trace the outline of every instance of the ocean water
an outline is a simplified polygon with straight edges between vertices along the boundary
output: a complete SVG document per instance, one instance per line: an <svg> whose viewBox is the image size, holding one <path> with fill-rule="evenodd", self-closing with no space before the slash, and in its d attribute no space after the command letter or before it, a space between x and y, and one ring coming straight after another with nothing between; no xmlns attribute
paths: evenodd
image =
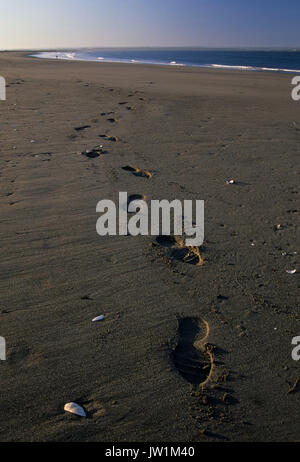
<svg viewBox="0 0 300 462"><path fill-rule="evenodd" d="M179 66L189 66L223 68L230 68L244 70L252 70L282 72L296 72L300 73L300 50L242 50L200 49L182 49L126 48L95 48L93 49L85 49L69 50L53 52L41 52L32 56L41 58L71 60L103 62L120 62L136 64L142 63L153 64Z"/></svg>

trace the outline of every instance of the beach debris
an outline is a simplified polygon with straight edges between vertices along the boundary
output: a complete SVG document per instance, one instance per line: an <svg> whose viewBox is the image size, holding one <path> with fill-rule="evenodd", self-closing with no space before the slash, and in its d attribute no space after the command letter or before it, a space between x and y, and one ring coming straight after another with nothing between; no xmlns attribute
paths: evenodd
<svg viewBox="0 0 300 462"><path fill-rule="evenodd" d="M84 125L86 126L82 126L74 128L75 131L82 131L86 129L91 128L89 125Z"/></svg>
<svg viewBox="0 0 300 462"><path fill-rule="evenodd" d="M38 142L37 141L33 139L29 142L34 143Z"/></svg>
<svg viewBox="0 0 300 462"><path fill-rule="evenodd" d="M298 270L294 269L292 270L287 270L286 272L291 275L295 274L297 271Z"/></svg>
<svg viewBox="0 0 300 462"><path fill-rule="evenodd" d="M278 224L273 227L274 231L275 232L285 229L283 228L285 227L280 224Z"/></svg>
<svg viewBox="0 0 300 462"><path fill-rule="evenodd" d="M282 251L281 255L285 257L288 256L286 257L291 257L298 254L296 253L298 252L293 252L289 253L286 251Z"/></svg>
<svg viewBox="0 0 300 462"><path fill-rule="evenodd" d="M105 316L103 315L101 315L97 317L92 320L93 323L100 322L104 320L105 320Z"/></svg>
<svg viewBox="0 0 300 462"><path fill-rule="evenodd" d="M229 180L227 180L226 183L227 185L231 185L236 184L236 181L233 179Z"/></svg>
<svg viewBox="0 0 300 462"><path fill-rule="evenodd" d="M72 403L67 403L64 408L64 409L66 412L74 414L81 417L87 417L85 410L79 405L77 403L71 402Z"/></svg>
<svg viewBox="0 0 300 462"><path fill-rule="evenodd" d="M295 382L290 388L287 393L290 394L294 393L299 390L299 386L300 380L299 377Z"/></svg>

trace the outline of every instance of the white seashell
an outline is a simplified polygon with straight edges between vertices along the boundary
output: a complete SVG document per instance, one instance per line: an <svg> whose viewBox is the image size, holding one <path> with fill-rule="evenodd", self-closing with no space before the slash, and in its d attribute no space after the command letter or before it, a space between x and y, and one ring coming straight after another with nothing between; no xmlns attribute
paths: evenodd
<svg viewBox="0 0 300 462"><path fill-rule="evenodd" d="M67 403L64 408L65 411L76 415L82 417L87 417L86 414L85 410L80 406L76 403L72 402L71 403Z"/></svg>
<svg viewBox="0 0 300 462"><path fill-rule="evenodd" d="M92 322L99 322L104 320L106 318L104 317L106 316L102 315L100 316L99 316L93 319Z"/></svg>
<svg viewBox="0 0 300 462"><path fill-rule="evenodd" d="M226 184L230 185L235 184L235 180L234 179L230 179L232 180L226 181Z"/></svg>
<svg viewBox="0 0 300 462"><path fill-rule="evenodd" d="M292 275L296 273L298 271L295 269L293 270L288 270L286 271L287 273Z"/></svg>

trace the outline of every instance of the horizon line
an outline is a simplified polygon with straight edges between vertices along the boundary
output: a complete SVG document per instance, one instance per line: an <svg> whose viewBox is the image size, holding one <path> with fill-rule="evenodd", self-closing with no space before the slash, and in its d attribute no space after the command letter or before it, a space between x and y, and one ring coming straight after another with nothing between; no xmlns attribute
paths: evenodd
<svg viewBox="0 0 300 462"><path fill-rule="evenodd" d="M68 46L62 47L52 47L30 48L6 48L0 49L0 52L21 52L44 51L74 50L109 49L184 49L207 50L267 50L265 51L272 50L300 51L300 46L268 46L270 47L262 46L219 46L154 46L84 46L80 47Z"/></svg>

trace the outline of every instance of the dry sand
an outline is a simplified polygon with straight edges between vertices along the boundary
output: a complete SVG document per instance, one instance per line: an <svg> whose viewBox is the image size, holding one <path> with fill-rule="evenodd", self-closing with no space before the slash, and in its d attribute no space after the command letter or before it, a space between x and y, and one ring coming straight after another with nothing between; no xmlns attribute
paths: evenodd
<svg viewBox="0 0 300 462"><path fill-rule="evenodd" d="M299 240L299 182L300 103L291 101L291 75L249 72L136 65L47 61L27 57L20 53L0 53L0 74L7 78L7 102L0 102L1 248L1 272L0 333L7 341L7 362L0 362L0 441L161 441L165 442L228 441L294 441L300 439L300 390L288 391L300 376L300 365L291 359L291 338L300 334L299 296L299 272L290 276L285 270L298 268ZM103 198L117 200L119 191L144 195L149 199L205 199L205 243L200 252L206 263L197 267L174 258L177 250L157 244L154 237L99 237L96 233L96 203ZM81 419L63 412L65 403L73 401L83 405L89 418ZM103 143L107 152L94 160L81 156L81 152ZM121 168L131 166L151 173L152 179ZM104 313L105 322L92 324L91 319ZM234 185L225 185L231 177L238 182ZM78 132L74 128L87 125L91 127ZM117 138L111 141L98 135Z"/></svg>

